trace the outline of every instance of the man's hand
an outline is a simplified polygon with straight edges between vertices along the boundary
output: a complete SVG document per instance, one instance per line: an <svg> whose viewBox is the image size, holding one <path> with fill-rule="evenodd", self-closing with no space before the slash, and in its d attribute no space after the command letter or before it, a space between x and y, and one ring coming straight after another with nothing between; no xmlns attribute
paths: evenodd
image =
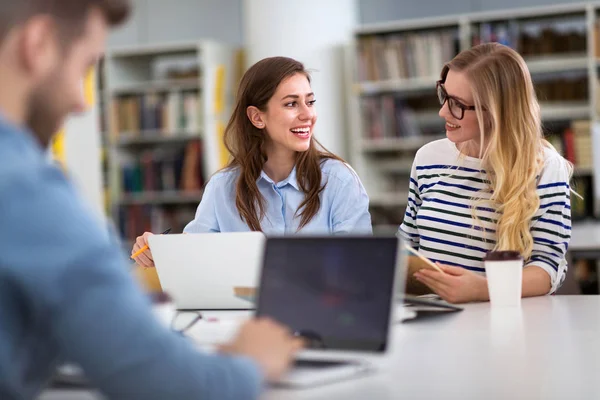
<svg viewBox="0 0 600 400"><path fill-rule="evenodd" d="M300 338L293 337L288 329L277 323L267 318L261 318L248 321L241 327L235 339L230 343L220 347L220 351L232 354L243 355L255 360L262 370L267 380L275 380L281 376L288 368L292 361L294 356L298 350L302 348L303 343Z"/></svg>

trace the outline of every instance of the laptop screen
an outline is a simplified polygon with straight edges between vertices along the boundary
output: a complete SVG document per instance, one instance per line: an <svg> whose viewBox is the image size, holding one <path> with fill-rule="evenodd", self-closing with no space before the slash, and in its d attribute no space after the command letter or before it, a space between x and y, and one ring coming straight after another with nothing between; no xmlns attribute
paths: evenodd
<svg viewBox="0 0 600 400"><path fill-rule="evenodd" d="M309 348L319 348L381 352L386 350L393 293L398 245L398 239L393 237L324 237L318 238L297 237L293 238L269 238L267 242L259 292L257 310L257 316L268 316L288 326L294 333L307 339Z"/></svg>

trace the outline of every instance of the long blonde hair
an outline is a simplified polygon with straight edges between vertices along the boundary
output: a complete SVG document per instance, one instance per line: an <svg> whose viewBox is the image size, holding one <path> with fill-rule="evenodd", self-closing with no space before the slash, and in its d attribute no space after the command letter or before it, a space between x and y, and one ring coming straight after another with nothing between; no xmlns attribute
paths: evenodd
<svg viewBox="0 0 600 400"><path fill-rule="evenodd" d="M494 250L515 250L520 252L525 259L530 257L533 247L533 239L530 229L530 223L540 205L540 200L536 190L538 178L544 163L544 148L553 148L543 137L540 108L529 71L523 59L517 52L506 46L496 43L488 43L473 47L460 53L451 61L444 66L441 77L444 82L449 70L465 74L470 82L480 131L480 158L490 180L491 204L499 213L496 229L496 244Z"/></svg>

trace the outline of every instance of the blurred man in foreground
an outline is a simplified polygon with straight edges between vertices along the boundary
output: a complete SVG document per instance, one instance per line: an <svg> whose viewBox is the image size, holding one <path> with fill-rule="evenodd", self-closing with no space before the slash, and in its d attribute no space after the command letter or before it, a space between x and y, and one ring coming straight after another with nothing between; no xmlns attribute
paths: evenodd
<svg viewBox="0 0 600 400"><path fill-rule="evenodd" d="M300 344L282 327L269 320L253 320L245 324L234 341L212 355L197 353L189 341L170 331L154 319L149 302L133 281L116 242L108 237L60 171L47 162L45 148L68 114L84 110L85 105L81 85L84 76L102 55L108 29L125 21L130 11L128 0L0 0L0 176L0 399L33 399L41 391L59 362L65 360L81 365L89 379L109 398L146 399L252 399L258 396L263 382L283 373Z"/></svg>

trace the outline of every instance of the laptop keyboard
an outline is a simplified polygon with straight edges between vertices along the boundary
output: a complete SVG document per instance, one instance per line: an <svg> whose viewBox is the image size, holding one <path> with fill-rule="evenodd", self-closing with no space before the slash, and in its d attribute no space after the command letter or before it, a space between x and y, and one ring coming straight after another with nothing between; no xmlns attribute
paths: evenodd
<svg viewBox="0 0 600 400"><path fill-rule="evenodd" d="M296 368L308 368L312 369L327 368L341 366L351 364L351 362L345 361L321 360L295 360L293 367Z"/></svg>

